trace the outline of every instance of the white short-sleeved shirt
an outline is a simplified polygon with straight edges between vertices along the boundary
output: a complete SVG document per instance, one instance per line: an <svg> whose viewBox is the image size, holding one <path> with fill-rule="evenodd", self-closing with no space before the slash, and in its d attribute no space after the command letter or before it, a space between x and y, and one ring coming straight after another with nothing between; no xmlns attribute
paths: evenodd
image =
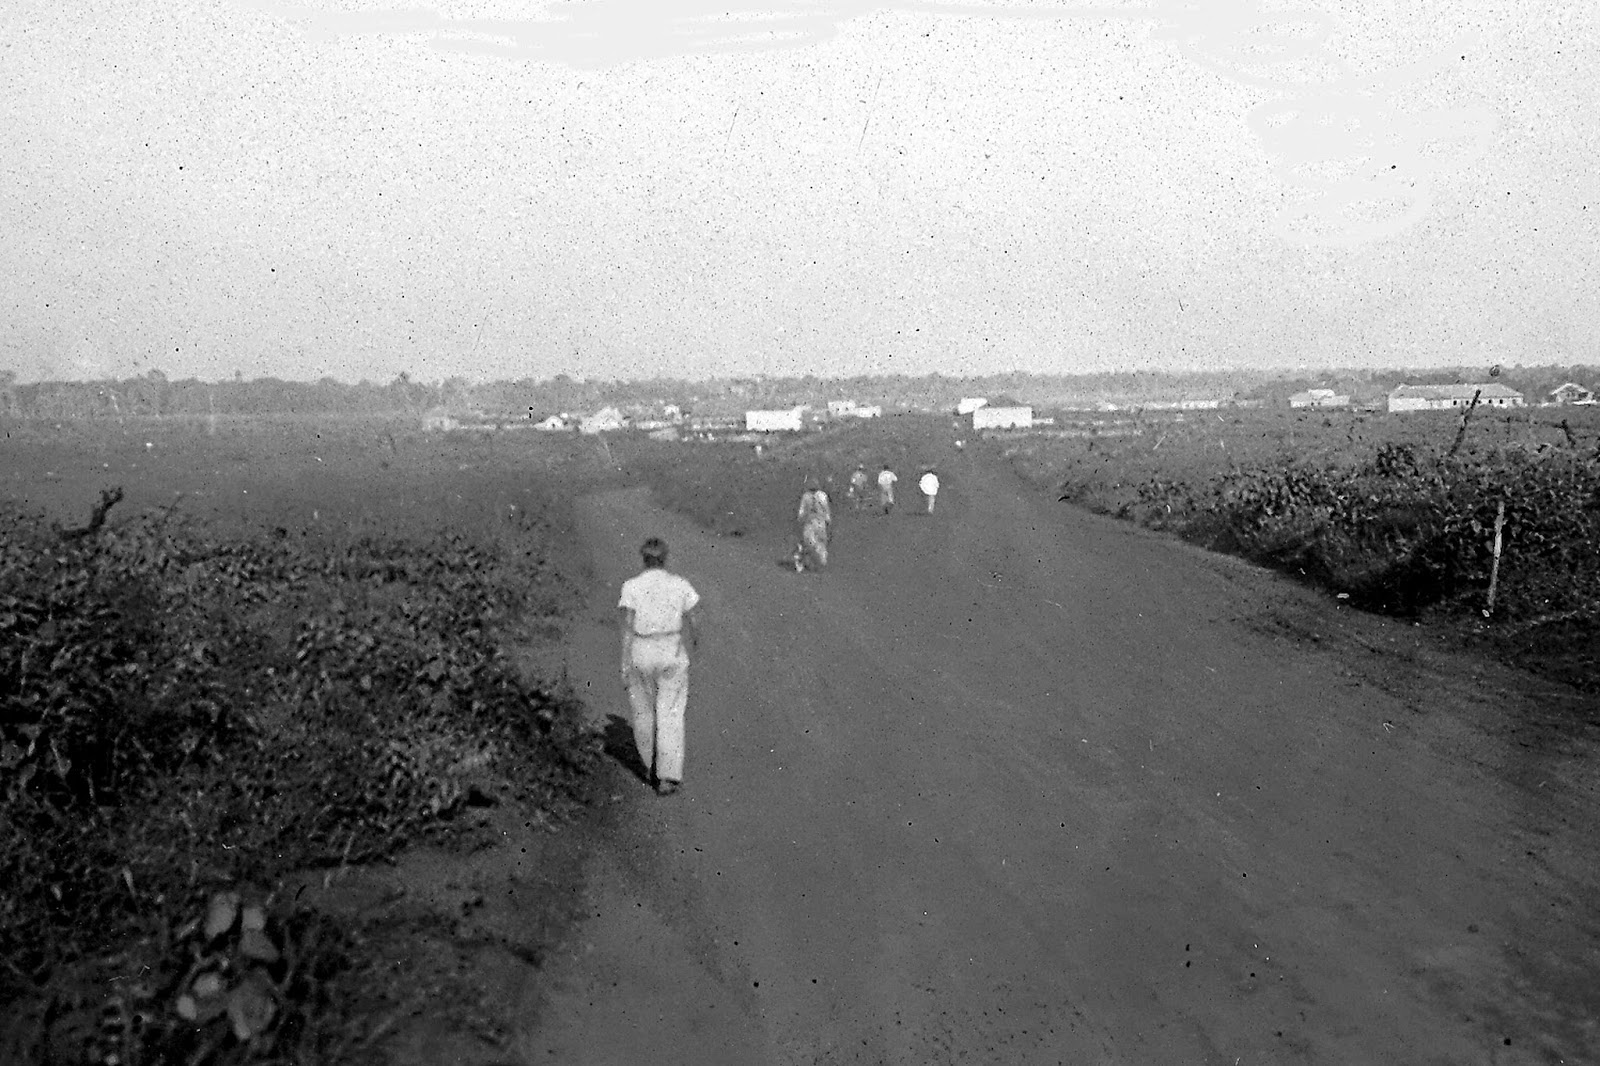
<svg viewBox="0 0 1600 1066"><path fill-rule="evenodd" d="M927 495L934 495L938 492L939 486L939 482L937 476L931 472L924 474L920 480L919 485L922 492Z"/></svg>
<svg viewBox="0 0 1600 1066"><path fill-rule="evenodd" d="M884 469L877 475L877 482L880 488L886 490L891 488L897 480L897 477L892 470Z"/></svg>
<svg viewBox="0 0 1600 1066"><path fill-rule="evenodd" d="M634 611L634 633L646 636L678 632L682 627L682 617L700 602L699 594L687 580L660 568L648 568L622 585L618 606Z"/></svg>

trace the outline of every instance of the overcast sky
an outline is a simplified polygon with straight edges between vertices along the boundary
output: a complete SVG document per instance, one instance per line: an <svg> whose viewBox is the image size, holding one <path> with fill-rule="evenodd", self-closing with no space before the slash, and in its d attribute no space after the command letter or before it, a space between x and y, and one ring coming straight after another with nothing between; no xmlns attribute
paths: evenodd
<svg viewBox="0 0 1600 1066"><path fill-rule="evenodd" d="M1249 20L1290 5L1242 0L1153 0L1092 5L790 2L768 6L671 0L452 3L402 8L355 0L286 4L257 0L8 0L0 9L0 360L24 378L125 376L159 367L171 377L506 378L1071 371L1114 369L1600 362L1600 4L1581 0L1321 0L1290 24Z"/></svg>

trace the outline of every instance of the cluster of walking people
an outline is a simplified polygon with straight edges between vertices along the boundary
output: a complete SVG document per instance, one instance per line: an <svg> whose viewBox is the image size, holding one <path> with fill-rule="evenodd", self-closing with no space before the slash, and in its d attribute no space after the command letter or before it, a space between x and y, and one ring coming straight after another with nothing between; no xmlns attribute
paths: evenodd
<svg viewBox="0 0 1600 1066"><path fill-rule="evenodd" d="M828 541L833 519L832 503L820 480L814 476L808 478L796 515L800 534L791 560L797 573L825 568L828 560ZM877 494L874 500L870 492L871 481L864 464L858 464L849 479L847 494L852 508L857 511L875 510L879 515L887 515L895 509L895 487L900 478L887 462L880 469L876 477ZM917 484L925 502L925 513L932 515L940 485L937 470L929 466L924 468Z"/></svg>
<svg viewBox="0 0 1600 1066"><path fill-rule="evenodd" d="M650 537L640 547L643 570L622 584L617 605L621 658L621 678L629 700L632 729L641 775L662 797L677 793L682 785L690 657L700 644L699 593L686 579L667 570L668 546L660 537ZM827 565L828 536L833 517L832 504L819 478L809 478L796 515L802 529L794 558L795 570L818 569ZM854 509L887 515L894 509L897 475L887 463L878 472L876 503L869 497L869 480L864 465L858 465L849 480L848 493ZM926 514L933 514L940 483L932 466L924 468L917 485L925 499Z"/></svg>

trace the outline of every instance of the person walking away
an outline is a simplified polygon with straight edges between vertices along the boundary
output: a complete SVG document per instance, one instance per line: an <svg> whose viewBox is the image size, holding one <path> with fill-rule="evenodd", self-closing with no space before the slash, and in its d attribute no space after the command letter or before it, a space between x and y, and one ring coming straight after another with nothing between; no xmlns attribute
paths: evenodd
<svg viewBox="0 0 1600 1066"><path fill-rule="evenodd" d="M882 513L886 515L891 511L894 503L894 486L898 479L889 465L885 464L880 471L877 477L877 483L879 491L879 503Z"/></svg>
<svg viewBox="0 0 1600 1066"><path fill-rule="evenodd" d="M674 794L681 786L685 754L685 727L690 653L697 651L699 640L696 608L701 599L689 581L666 570L668 547L659 537L651 537L642 544L643 571L623 583L618 601L622 672L630 703L634 736L640 759L659 795Z"/></svg>
<svg viewBox="0 0 1600 1066"><path fill-rule="evenodd" d="M827 565L829 527L832 523L831 504L826 493L815 478L808 480L806 491L802 495L797 512L797 519L800 524L800 535L794 558L794 565L797 573L805 569L819 569Z"/></svg>
<svg viewBox="0 0 1600 1066"><path fill-rule="evenodd" d="M858 511L867 505L867 493L869 485L869 479L863 464L858 464L850 478L848 491L853 507Z"/></svg>
<svg viewBox="0 0 1600 1066"><path fill-rule="evenodd" d="M923 473L918 485L926 500L926 512L931 515L934 511L936 499L939 488L939 480L934 470L930 468Z"/></svg>

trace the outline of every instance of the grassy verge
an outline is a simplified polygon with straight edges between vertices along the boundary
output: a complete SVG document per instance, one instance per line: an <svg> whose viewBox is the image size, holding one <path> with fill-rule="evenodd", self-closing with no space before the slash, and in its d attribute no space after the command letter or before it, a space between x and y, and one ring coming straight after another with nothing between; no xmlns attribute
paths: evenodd
<svg viewBox="0 0 1600 1066"><path fill-rule="evenodd" d="M531 618L557 619L576 605L582 584L569 571L556 503L502 512L469 531L226 531L154 511L77 538L14 508L0 513L0 1001L6 1005L0 1057L12 1062L347 1062L366 1035L351 1007L366 982L358 932L274 892L287 873L371 861L419 840L449 840L468 808L510 797L557 814L580 806L598 747L572 694L519 671L506 641Z"/></svg>

